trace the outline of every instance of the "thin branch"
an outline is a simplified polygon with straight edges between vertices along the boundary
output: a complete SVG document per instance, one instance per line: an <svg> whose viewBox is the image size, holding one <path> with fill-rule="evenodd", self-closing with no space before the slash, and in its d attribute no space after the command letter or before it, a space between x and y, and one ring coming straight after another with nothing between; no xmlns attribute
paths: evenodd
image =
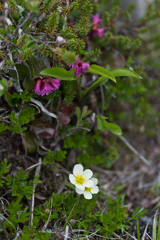
<svg viewBox="0 0 160 240"><path fill-rule="evenodd" d="M34 183L33 188L34 188L33 191L31 203L30 211L32 212L30 216L30 226L34 225L33 224L33 218L34 214L33 216L34 209L35 195L35 189L36 185ZM35 177L39 175L41 167L41 161L42 161L40 157L39 159L39 164L36 169L35 176Z"/></svg>
<svg viewBox="0 0 160 240"><path fill-rule="evenodd" d="M134 237L125 231L124 232L133 239L135 240L139 240L138 239Z"/></svg>
<svg viewBox="0 0 160 240"><path fill-rule="evenodd" d="M69 227L70 226L66 225L64 236L64 240L67 240L68 238Z"/></svg>
<svg viewBox="0 0 160 240"><path fill-rule="evenodd" d="M9 240L9 237L6 230L4 223L4 218L0 216L1 227L2 227L5 239L8 240Z"/></svg>
<svg viewBox="0 0 160 240"><path fill-rule="evenodd" d="M148 165L150 165L150 164L147 159L143 156L129 143L124 137L119 135L118 137L127 145L130 149L131 150L144 162Z"/></svg>
<svg viewBox="0 0 160 240"><path fill-rule="evenodd" d="M104 114L104 98L105 100L104 95L103 86L100 85L101 96L102 100L102 108L101 113L103 117Z"/></svg>
<svg viewBox="0 0 160 240"><path fill-rule="evenodd" d="M20 24L20 23L23 18L23 17L20 18L19 23L11 36L11 39L13 37L18 30L19 29L24 26L24 24L28 21L31 16L32 14L33 16L33 12L29 12L26 17L22 24Z"/></svg>
<svg viewBox="0 0 160 240"><path fill-rule="evenodd" d="M50 112L44 107L40 101L36 100L33 98L31 98L31 102L35 103L36 105L40 107L43 112L50 116L54 118L56 118L58 117L54 114Z"/></svg>

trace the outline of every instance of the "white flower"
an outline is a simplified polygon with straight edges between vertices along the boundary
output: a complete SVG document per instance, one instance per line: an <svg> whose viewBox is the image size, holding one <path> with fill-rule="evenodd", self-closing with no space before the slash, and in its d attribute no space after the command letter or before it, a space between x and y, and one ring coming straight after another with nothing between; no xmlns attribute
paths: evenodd
<svg viewBox="0 0 160 240"><path fill-rule="evenodd" d="M91 180L89 179L92 177L93 173L92 171L88 169L84 171L83 170L83 166L80 164L76 164L73 169L73 174L70 174L69 177L70 182L76 186L76 188L80 189L81 190L85 190L86 186L87 188L91 188L93 186L94 182Z"/></svg>
<svg viewBox="0 0 160 240"><path fill-rule="evenodd" d="M66 41L63 37L59 36L56 38L56 40L58 43L59 44L63 43L64 42L65 44Z"/></svg>
<svg viewBox="0 0 160 240"><path fill-rule="evenodd" d="M91 187L90 188L86 187L85 188L84 190L78 189L76 186L76 189L75 189L78 194L83 194L86 199L91 199L92 198L92 194L96 194L100 191L99 190L98 186L96 186L98 182L99 181L95 178L91 178L90 181L91 179L94 183L95 184Z"/></svg>

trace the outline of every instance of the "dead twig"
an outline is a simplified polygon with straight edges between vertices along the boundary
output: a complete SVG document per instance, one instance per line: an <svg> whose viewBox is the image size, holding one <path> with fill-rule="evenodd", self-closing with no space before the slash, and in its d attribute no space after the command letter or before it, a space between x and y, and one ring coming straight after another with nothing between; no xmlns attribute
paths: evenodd
<svg viewBox="0 0 160 240"><path fill-rule="evenodd" d="M67 240L68 238L69 227L70 226L66 225L64 236L64 240Z"/></svg>
<svg viewBox="0 0 160 240"><path fill-rule="evenodd" d="M30 216L30 226L34 225L33 224L33 215L34 209L35 195L35 189L36 185L34 183L33 187L33 191L31 203L30 211L32 212ZM35 177L39 175L41 167L41 161L42 161L40 157L39 159L39 164L36 169L35 176Z"/></svg>
<svg viewBox="0 0 160 240"><path fill-rule="evenodd" d="M150 165L150 164L147 159L143 156L129 143L124 137L119 135L118 137L127 145L130 149L131 150L144 162L148 165Z"/></svg>
<svg viewBox="0 0 160 240"><path fill-rule="evenodd" d="M9 236L8 236L4 223L4 218L0 216L0 220L1 226L2 227L4 236L6 240L9 240Z"/></svg>
<svg viewBox="0 0 160 240"><path fill-rule="evenodd" d="M41 108L42 111L48 115L54 118L56 118L58 117L54 114L50 112L43 106L41 102L32 98L31 97L31 102L32 102Z"/></svg>

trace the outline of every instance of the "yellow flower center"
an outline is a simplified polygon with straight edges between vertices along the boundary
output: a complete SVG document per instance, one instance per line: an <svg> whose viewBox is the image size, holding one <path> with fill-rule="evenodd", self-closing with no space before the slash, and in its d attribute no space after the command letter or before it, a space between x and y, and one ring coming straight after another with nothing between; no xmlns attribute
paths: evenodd
<svg viewBox="0 0 160 240"><path fill-rule="evenodd" d="M85 191L88 192L92 190L92 187L90 188L85 187Z"/></svg>
<svg viewBox="0 0 160 240"><path fill-rule="evenodd" d="M85 177L82 175L77 175L75 179L75 182L80 185L84 184L85 182Z"/></svg>

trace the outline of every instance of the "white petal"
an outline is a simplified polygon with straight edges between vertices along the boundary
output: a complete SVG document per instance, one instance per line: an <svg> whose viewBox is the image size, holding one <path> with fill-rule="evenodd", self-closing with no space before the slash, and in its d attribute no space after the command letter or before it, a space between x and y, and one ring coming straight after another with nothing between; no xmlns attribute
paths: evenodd
<svg viewBox="0 0 160 240"><path fill-rule="evenodd" d="M90 179L92 177L93 173L91 170L88 169L84 171L85 176L86 174L86 179Z"/></svg>
<svg viewBox="0 0 160 240"><path fill-rule="evenodd" d="M92 180L88 180L87 182L86 180L85 187L90 188L94 185L94 182Z"/></svg>
<svg viewBox="0 0 160 240"><path fill-rule="evenodd" d="M75 178L73 174L69 174L69 179L71 183L75 185Z"/></svg>
<svg viewBox="0 0 160 240"><path fill-rule="evenodd" d="M75 189L78 194L83 194L84 192L84 190L79 189L76 187Z"/></svg>
<svg viewBox="0 0 160 240"><path fill-rule="evenodd" d="M84 192L84 197L87 199L91 199L92 198L92 194L89 192Z"/></svg>
<svg viewBox="0 0 160 240"><path fill-rule="evenodd" d="M97 185L98 183L98 179L96 178L91 178L90 181L91 179L94 183L94 185Z"/></svg>
<svg viewBox="0 0 160 240"><path fill-rule="evenodd" d="M82 173L83 171L83 166L80 164L76 164L73 169L73 173L76 177L77 173Z"/></svg>
<svg viewBox="0 0 160 240"><path fill-rule="evenodd" d="M91 190L92 195L93 194L97 194L99 192L99 188L97 186L93 186Z"/></svg>
<svg viewBox="0 0 160 240"><path fill-rule="evenodd" d="M76 183L75 184L76 188L81 189L79 190L84 190L85 188L85 186L84 185L80 185Z"/></svg>

